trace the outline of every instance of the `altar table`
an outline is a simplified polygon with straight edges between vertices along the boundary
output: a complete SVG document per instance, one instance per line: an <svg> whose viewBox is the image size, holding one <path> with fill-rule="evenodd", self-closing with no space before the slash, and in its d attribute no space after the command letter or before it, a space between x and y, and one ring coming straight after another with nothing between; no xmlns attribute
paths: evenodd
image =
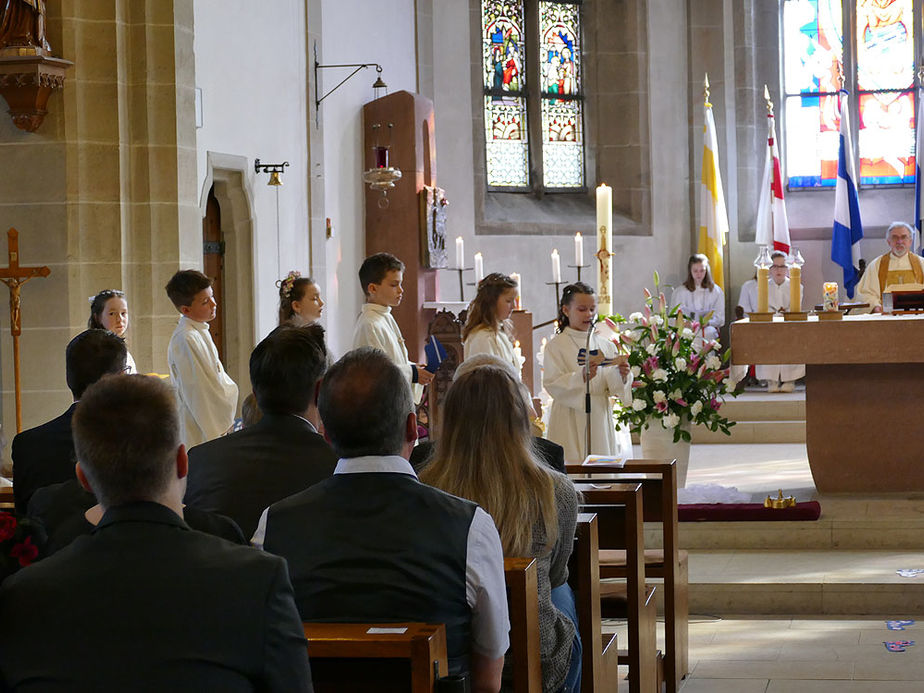
<svg viewBox="0 0 924 693"><path fill-rule="evenodd" d="M924 438L918 424L924 396L924 315L869 315L847 316L838 321L820 321L813 315L805 322L785 322L777 315L771 324L738 320L731 325L732 364L806 364L806 440L809 463L817 491L824 493L924 492Z"/></svg>

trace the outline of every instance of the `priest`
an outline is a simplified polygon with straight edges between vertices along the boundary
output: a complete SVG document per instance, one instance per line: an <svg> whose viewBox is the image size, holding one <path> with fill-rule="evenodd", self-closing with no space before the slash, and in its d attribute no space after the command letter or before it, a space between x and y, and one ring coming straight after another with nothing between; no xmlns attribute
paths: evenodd
<svg viewBox="0 0 924 693"><path fill-rule="evenodd" d="M882 293L890 287L906 284L924 284L924 260L910 252L914 235L912 227L904 222L893 222L889 227L886 234L886 239L891 251L875 259L868 265L858 285L858 296L864 302L869 303L872 312L882 312Z"/></svg>

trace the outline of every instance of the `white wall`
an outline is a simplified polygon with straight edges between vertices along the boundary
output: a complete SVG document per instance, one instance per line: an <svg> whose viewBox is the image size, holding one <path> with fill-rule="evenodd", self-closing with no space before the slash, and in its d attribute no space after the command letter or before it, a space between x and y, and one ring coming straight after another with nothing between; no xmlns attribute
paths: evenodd
<svg viewBox="0 0 924 693"><path fill-rule="evenodd" d="M334 236L326 242L327 275L323 293L329 307L327 320L328 344L334 354L340 356L351 348L353 324L363 301L357 273L364 256L364 193L361 175L366 159L362 150L362 105L373 99L372 84L377 77L373 67L360 72L321 104L320 123L323 130L324 158L325 215L332 221ZM322 16L322 45L319 49L319 62L326 64L377 62L385 68L382 75L390 93L401 90L416 91L415 33L414 0L391 0L375 3L364 0L324 0ZM332 88L350 72L339 70L321 70L322 93ZM403 258L405 262L414 262L413 258Z"/></svg>
<svg viewBox="0 0 924 693"><path fill-rule="evenodd" d="M304 0L278 0L256 3L241 0L195 0L195 82L202 92L204 126L197 130L198 187L203 200L209 191L203 188L207 175L207 151L247 157L254 230L254 265L256 340L262 338L277 324L278 292L274 282L292 269L308 274L308 218L307 187L308 173L305 25ZM279 192L279 215L277 236L276 188L267 187L268 175L253 172L253 159L271 162L289 161Z"/></svg>

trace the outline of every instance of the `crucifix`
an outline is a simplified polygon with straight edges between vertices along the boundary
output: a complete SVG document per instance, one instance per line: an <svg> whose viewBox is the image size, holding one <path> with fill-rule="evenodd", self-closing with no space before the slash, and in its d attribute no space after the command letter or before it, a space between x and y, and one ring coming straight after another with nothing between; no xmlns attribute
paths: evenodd
<svg viewBox="0 0 924 693"><path fill-rule="evenodd" d="M19 338L21 334L21 298L20 294L21 286L34 277L46 277L50 274L50 270L47 266L35 267L23 267L19 265L18 237L19 233L16 229L11 227L8 231L8 244L9 266L5 268L0 268L0 281L7 285L10 291L10 326L13 342L14 376L16 416L16 429L18 434L22 429L20 371Z"/></svg>

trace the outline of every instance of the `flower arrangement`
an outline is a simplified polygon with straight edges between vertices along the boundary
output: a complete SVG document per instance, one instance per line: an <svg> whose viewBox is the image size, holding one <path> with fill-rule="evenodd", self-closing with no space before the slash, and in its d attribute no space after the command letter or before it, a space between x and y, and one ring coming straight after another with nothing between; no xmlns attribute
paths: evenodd
<svg viewBox="0 0 924 693"><path fill-rule="evenodd" d="M29 565L40 557L40 545L44 543L44 533L40 527L27 518L18 518L11 512L0 512L0 581L21 568Z"/></svg>
<svg viewBox="0 0 924 693"><path fill-rule="evenodd" d="M727 371L724 367L730 353L720 354L718 341L704 339L704 332L709 316L705 316L702 322L687 320L678 306L668 310L664 295L659 289L659 278L656 272L654 277L657 300L645 289L645 309L641 312L632 313L627 320L615 315L615 322L623 322L629 329L618 332L614 340L623 353L627 353L633 378L633 399L630 405L617 410L615 414L620 423L627 424L636 434L656 420L666 429L674 429L674 442L691 441L691 433L682 425L687 422L708 427L712 431L720 430L727 435L734 423L719 414L723 396L732 393L725 385Z"/></svg>

